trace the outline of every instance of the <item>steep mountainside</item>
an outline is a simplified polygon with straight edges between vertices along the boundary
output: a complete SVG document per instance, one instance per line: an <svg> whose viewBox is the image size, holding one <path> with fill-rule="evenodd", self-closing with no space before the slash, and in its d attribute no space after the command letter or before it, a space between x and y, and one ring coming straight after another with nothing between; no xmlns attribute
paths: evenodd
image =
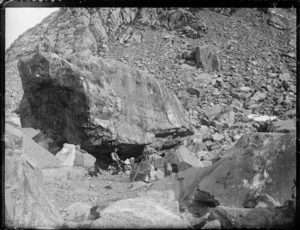
<svg viewBox="0 0 300 230"><path fill-rule="evenodd" d="M265 13L257 9L239 9L231 15L225 15L206 9L195 9L188 14L184 11L172 10L167 11L157 10L158 18L156 22L151 12L147 14L147 9L126 8L111 9L107 8L95 9L90 8L84 9L64 8L47 17L40 23L20 36L8 49L6 53L6 111L16 110L22 97L22 88L16 65L19 58L26 56L38 49L42 51L48 51L63 55L69 54L73 52L84 52L89 55L95 55L113 57L139 69L147 71L152 76L163 80L174 92L179 94L183 89L193 86L201 91L201 108L206 107L211 103L220 103L230 104L231 98L230 92L242 86L248 86L257 91L263 91L266 95L265 103L257 108L250 108L265 114L283 115L287 111L293 113L295 98L295 27L295 15L285 10L277 9L272 13ZM220 90L216 91L212 85L205 87L193 81L200 71L187 65L182 65L175 60L176 55L181 54L185 51L206 44L211 44L219 48L224 63L222 72L216 73L223 79ZM195 28L194 24L205 25L208 30L196 39L184 36L179 36L178 30L186 25ZM122 33L130 37L140 33L142 36L141 43L126 43L120 44ZM290 74L289 90L285 90L278 76L284 73ZM130 33L127 28L130 27L134 29ZM150 26L141 22L155 24Z"/></svg>

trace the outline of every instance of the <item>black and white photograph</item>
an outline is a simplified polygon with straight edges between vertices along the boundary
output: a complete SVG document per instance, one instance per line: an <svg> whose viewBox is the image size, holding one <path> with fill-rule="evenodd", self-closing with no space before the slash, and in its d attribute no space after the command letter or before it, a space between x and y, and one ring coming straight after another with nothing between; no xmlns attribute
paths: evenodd
<svg viewBox="0 0 300 230"><path fill-rule="evenodd" d="M297 36L298 32L296 0L285 4L248 5L233 7L202 7L201 1L188 5L155 7L144 5L93 5L94 1L78 1L76 5L64 0L8 1L1 0L2 58L3 106L2 203L2 227L8 229L104 229L108 228L169 229L251 229L294 228L298 222L296 212L298 202L297 189L296 125L297 115Z"/></svg>

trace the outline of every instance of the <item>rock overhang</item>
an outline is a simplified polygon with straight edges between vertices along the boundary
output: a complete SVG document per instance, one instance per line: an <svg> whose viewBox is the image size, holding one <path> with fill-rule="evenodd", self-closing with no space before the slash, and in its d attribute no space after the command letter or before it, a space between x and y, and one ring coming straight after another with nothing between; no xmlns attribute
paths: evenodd
<svg viewBox="0 0 300 230"><path fill-rule="evenodd" d="M57 139L70 143L79 144L86 149L94 149L105 144L109 146L137 146L141 147L152 143L155 138L168 135L181 136L191 135L193 131L189 128L189 122L184 110L176 97L163 83L149 77L144 73L120 62L110 59L76 53L64 57L53 53L36 52L36 53L19 61L18 66L24 89L24 97L28 99L35 126L49 133L55 133ZM21 111L21 121L29 114Z"/></svg>

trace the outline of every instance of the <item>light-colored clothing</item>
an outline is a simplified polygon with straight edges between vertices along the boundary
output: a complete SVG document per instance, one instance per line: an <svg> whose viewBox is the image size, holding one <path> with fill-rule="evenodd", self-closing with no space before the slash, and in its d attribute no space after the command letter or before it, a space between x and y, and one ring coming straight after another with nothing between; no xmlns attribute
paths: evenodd
<svg viewBox="0 0 300 230"><path fill-rule="evenodd" d="M116 161L120 161L120 159L117 153L116 152L112 152L111 155L112 160Z"/></svg>

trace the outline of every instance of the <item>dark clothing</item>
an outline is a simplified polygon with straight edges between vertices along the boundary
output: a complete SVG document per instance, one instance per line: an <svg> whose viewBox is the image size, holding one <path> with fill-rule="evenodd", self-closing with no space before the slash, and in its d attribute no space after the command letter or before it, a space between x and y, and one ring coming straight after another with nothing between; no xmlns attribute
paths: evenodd
<svg viewBox="0 0 300 230"><path fill-rule="evenodd" d="M149 155L147 153L143 152L140 156L135 159L135 162L141 162L143 160L149 160Z"/></svg>

